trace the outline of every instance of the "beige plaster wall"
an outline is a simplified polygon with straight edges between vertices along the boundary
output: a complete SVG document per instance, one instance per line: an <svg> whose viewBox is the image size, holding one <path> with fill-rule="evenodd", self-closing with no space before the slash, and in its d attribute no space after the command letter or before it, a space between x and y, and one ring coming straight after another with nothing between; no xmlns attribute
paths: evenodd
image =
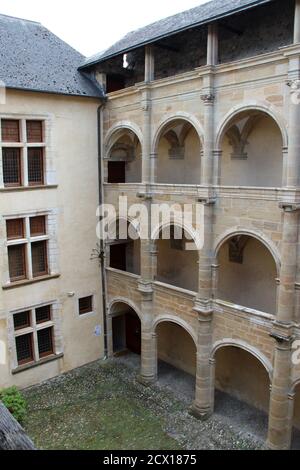
<svg viewBox="0 0 300 470"><path fill-rule="evenodd" d="M269 387L269 377L267 372L264 367L256 358L246 351L242 349L228 346L218 350L215 357L216 361L216 388L233 396L257 408L268 412L269 408L269 398L270 394Z"/></svg>
<svg viewBox="0 0 300 470"><path fill-rule="evenodd" d="M275 262L272 256L265 246L254 238L250 238L244 250L244 257L243 264L234 263L229 261L229 248L227 243L221 247L218 258L219 262L218 287L217 295L219 299L231 302L239 305L269 313L276 314L276 280L277 274Z"/></svg>
<svg viewBox="0 0 300 470"><path fill-rule="evenodd" d="M283 146L281 133L276 123L270 117L263 117L256 125L252 132L247 139L248 144L244 147L248 155L246 160L232 159L233 148L229 143L229 138L225 136L222 149L221 166L221 185L269 187L280 187L282 184L282 169L283 165L282 148Z"/></svg>
<svg viewBox="0 0 300 470"><path fill-rule="evenodd" d="M181 327L174 323L168 322L164 322L159 324L156 331L158 336L157 344L158 358L163 361L171 365L192 375L196 375L196 348L193 340L189 334Z"/></svg>
<svg viewBox="0 0 300 470"><path fill-rule="evenodd" d="M4 216L40 210L55 210L57 222L56 232L58 249L53 255L57 260L59 278L9 290L0 289L0 341L4 341L6 357L4 361L0 361L0 388L14 384L24 387L37 383L66 371L103 357L103 334L97 338L94 333L96 325L102 325L102 310L100 272L98 262L90 260L91 251L96 245L97 240L95 231L98 194L97 149L97 108L100 103L96 100L7 90L7 103L0 106L0 113L25 117L44 116L52 121L47 152L51 152L52 160L52 168L56 174L55 178L58 186L50 189L0 192L0 215ZM58 302L64 355L63 359L15 375L11 375L11 364L12 354L8 346L7 320L11 310L26 308L40 303L53 301ZM7 261L5 241L5 222L0 218L1 245L0 268L1 283L7 278ZM94 313L82 317L78 316L78 297L94 295Z"/></svg>
<svg viewBox="0 0 300 470"><path fill-rule="evenodd" d="M181 160L173 159L169 159L169 153L170 145L164 137L161 138L158 148L157 177L157 183L192 184L200 184L201 160L201 148L200 141L195 129L191 129L185 141L185 158Z"/></svg>

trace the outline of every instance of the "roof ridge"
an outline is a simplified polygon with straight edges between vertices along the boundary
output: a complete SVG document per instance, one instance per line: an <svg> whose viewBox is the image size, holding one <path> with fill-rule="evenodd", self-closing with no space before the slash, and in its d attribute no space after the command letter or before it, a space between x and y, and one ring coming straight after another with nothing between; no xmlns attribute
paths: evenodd
<svg viewBox="0 0 300 470"><path fill-rule="evenodd" d="M0 12L0 17L3 17L12 19L16 20L23 21L35 24L42 25L42 23L41 22L28 19L14 16L1 13Z"/></svg>

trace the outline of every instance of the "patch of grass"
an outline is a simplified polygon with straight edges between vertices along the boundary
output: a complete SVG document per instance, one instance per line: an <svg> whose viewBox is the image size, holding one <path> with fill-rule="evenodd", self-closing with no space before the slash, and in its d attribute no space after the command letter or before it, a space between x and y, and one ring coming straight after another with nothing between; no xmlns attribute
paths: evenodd
<svg viewBox="0 0 300 470"><path fill-rule="evenodd" d="M143 395L139 393L136 386L123 383L122 372L116 381L118 374L114 367L110 370L103 366L96 375L92 369L89 374L83 374L77 377L65 376L63 380L43 385L38 388L34 388L26 392L29 408L26 430L39 449L115 450L174 450L182 448L178 442L166 433L164 419L155 415L143 401Z"/></svg>

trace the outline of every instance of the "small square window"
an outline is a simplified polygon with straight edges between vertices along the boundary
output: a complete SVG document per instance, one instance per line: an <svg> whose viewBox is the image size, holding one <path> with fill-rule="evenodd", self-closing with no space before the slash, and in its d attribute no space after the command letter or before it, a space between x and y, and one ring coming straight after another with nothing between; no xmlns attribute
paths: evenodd
<svg viewBox="0 0 300 470"><path fill-rule="evenodd" d="M51 321L51 307L49 304L48 306L44 306L36 309L35 311L36 317L36 322L37 324L41 324L46 322Z"/></svg>
<svg viewBox="0 0 300 470"><path fill-rule="evenodd" d="M27 142L30 143L39 143L43 142L43 126L42 121L32 120L26 122L27 136Z"/></svg>
<svg viewBox="0 0 300 470"><path fill-rule="evenodd" d="M52 327L50 328L42 329L37 332L39 354L40 358L43 358L48 356L54 354L53 345L53 329Z"/></svg>
<svg viewBox="0 0 300 470"><path fill-rule="evenodd" d="M28 335L23 335L15 338L18 364L21 365L29 363L34 361L33 348L33 339L32 334L26 334Z"/></svg>
<svg viewBox="0 0 300 470"><path fill-rule="evenodd" d="M2 137L2 141L5 142L13 142L15 143L20 142L20 133L19 128L20 128L18 120L2 120L1 123Z"/></svg>
<svg viewBox="0 0 300 470"><path fill-rule="evenodd" d="M27 328L31 326L30 315L30 311L24 311L26 312L21 312L16 314L15 313L13 317L14 323L14 328L16 331L22 329Z"/></svg>
<svg viewBox="0 0 300 470"><path fill-rule="evenodd" d="M8 240L13 240L20 239L24 238L24 219L12 219L6 221L7 237Z"/></svg>
<svg viewBox="0 0 300 470"><path fill-rule="evenodd" d="M79 299L79 315L83 315L88 313L92 313L93 311L93 296L89 296L87 297L86 297Z"/></svg>
<svg viewBox="0 0 300 470"><path fill-rule="evenodd" d="M31 237L46 235L46 220L45 216L39 216L35 217L31 217L30 220L30 233Z"/></svg>

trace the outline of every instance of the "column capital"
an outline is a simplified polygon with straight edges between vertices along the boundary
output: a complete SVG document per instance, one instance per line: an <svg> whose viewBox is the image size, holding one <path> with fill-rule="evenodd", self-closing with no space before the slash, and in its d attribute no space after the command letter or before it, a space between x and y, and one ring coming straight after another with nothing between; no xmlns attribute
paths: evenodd
<svg viewBox="0 0 300 470"><path fill-rule="evenodd" d="M292 346L292 344L295 338L293 334L293 328L294 326L292 322L286 323L281 322L276 320L273 324L272 330L270 333L270 337L276 340L277 345L279 349L286 350L290 350Z"/></svg>
<svg viewBox="0 0 300 470"><path fill-rule="evenodd" d="M201 322L211 322L213 318L213 315L214 311L212 305L211 300L207 300L196 298L194 304L193 311L197 312L198 314L198 321Z"/></svg>
<svg viewBox="0 0 300 470"><path fill-rule="evenodd" d="M140 279L138 282L138 291L142 294L143 298L143 301L152 301L153 299L153 287L152 282L143 280L144 279Z"/></svg>
<svg viewBox="0 0 300 470"><path fill-rule="evenodd" d="M279 208L283 210L283 211L288 213L295 212L300 210L300 204L295 202L288 202L281 201L283 202L279 202Z"/></svg>
<svg viewBox="0 0 300 470"><path fill-rule="evenodd" d="M206 206L211 206L216 204L217 200L217 198L215 197L207 197L203 196L205 197L197 197L197 202L198 202Z"/></svg>
<svg viewBox="0 0 300 470"><path fill-rule="evenodd" d="M214 90L212 89L208 90L203 90L201 93L200 97L202 101L203 101L205 105L211 105L213 104L215 100L215 97Z"/></svg>

